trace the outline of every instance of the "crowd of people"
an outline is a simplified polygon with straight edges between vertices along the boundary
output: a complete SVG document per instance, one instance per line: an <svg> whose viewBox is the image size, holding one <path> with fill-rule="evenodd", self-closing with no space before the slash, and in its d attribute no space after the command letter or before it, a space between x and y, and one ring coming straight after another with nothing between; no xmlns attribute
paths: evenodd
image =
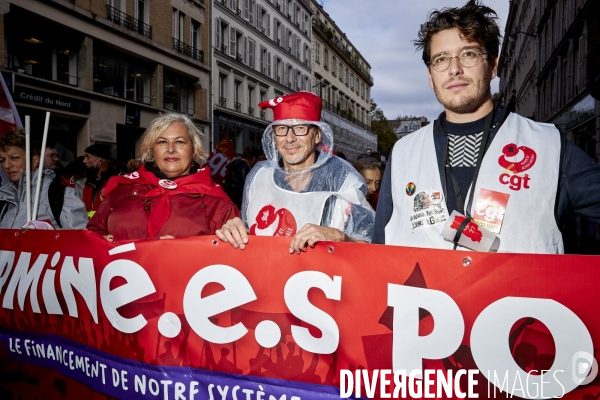
<svg viewBox="0 0 600 400"><path fill-rule="evenodd" d="M262 110L272 109L275 120L265 129L261 149L251 146L227 166L227 175L223 187L212 182L201 134L188 117L170 112L151 122L140 149L141 159L122 164L111 158L110 147L95 143L85 149L85 155L63 168L56 149L47 147L42 162L39 148L31 146L31 187L36 188L37 168L43 168L38 218L60 229L90 229L111 242L176 238L212 234L236 248L245 249L253 235L290 237L289 252L299 254L320 241L339 241L451 249L461 248L460 237L478 223L478 229L494 233L500 244L494 250L531 253L562 253L564 249L560 228L567 215L574 212L600 224L600 166L565 138L554 126L535 122L511 112L509 108L492 102L490 82L497 74L500 34L495 11L474 0L461 7L433 11L420 30L416 44L421 51L431 87L444 110L433 123L398 141L385 164L379 154L364 154L352 166L341 153L335 153L332 127L321 121L322 99L309 92L299 92L260 103ZM25 137L19 130L0 137L0 163L9 181L0 188L0 228L21 228L27 222L25 188ZM461 215L454 239L441 235L455 210Z"/></svg>

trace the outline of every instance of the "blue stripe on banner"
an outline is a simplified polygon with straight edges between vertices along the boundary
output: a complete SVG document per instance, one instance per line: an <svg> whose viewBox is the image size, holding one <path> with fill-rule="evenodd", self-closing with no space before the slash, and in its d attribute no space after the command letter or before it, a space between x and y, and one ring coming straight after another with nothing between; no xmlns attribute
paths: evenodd
<svg viewBox="0 0 600 400"><path fill-rule="evenodd" d="M48 368L88 386L98 392L119 398L136 399L166 399L251 400L278 400L339 399L339 388L334 386L310 384L279 379L230 374L188 367L156 366L111 355L55 335L0 329L0 338L9 357L26 363Z"/></svg>

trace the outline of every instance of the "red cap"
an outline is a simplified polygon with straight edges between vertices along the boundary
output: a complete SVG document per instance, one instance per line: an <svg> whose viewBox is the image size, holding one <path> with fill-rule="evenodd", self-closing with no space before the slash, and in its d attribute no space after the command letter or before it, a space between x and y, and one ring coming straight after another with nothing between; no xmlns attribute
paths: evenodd
<svg viewBox="0 0 600 400"><path fill-rule="evenodd" d="M299 92L262 102L258 105L262 110L273 109L275 121L289 119L299 119L309 121L321 121L322 99L311 92Z"/></svg>

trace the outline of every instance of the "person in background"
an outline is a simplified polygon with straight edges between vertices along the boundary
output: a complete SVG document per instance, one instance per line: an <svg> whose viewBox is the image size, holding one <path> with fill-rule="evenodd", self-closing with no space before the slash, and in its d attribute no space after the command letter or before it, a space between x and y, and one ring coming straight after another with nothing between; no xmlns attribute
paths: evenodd
<svg viewBox="0 0 600 400"><path fill-rule="evenodd" d="M85 156L78 156L76 160L68 164L64 169L62 180L63 185L68 186L74 189L77 196L81 199L83 198L83 192L86 182L86 167L83 161Z"/></svg>
<svg viewBox="0 0 600 400"><path fill-rule="evenodd" d="M60 167L60 157L56 149L51 146L47 146L45 150L43 165L44 167L53 171L58 175L58 170Z"/></svg>
<svg viewBox="0 0 600 400"><path fill-rule="evenodd" d="M248 146L244 151L241 159L236 159L227 164L226 169L228 170L223 187L224 190L239 210L240 210L242 202L244 190L244 184L247 176L253 166L258 162L258 158L260 154L259 150L253 146Z"/></svg>
<svg viewBox="0 0 600 400"><path fill-rule="evenodd" d="M222 189L212 181L209 169L200 167L208 156L201 143L202 134L186 115L170 113L161 116L152 121L148 128L140 150L142 165L136 172L111 178L105 190L106 197L88 224L88 229L101 235L110 242L133 240L167 239L203 235L211 235L227 221L238 215L238 210Z"/></svg>
<svg viewBox="0 0 600 400"><path fill-rule="evenodd" d="M127 172L130 173L136 171L142 165L141 160L137 159L130 159L127 164Z"/></svg>
<svg viewBox="0 0 600 400"><path fill-rule="evenodd" d="M90 218L92 217L104 199L103 190L110 177L118 175L119 171L111 165L111 155L110 150L107 146L100 144L93 144L85 149L84 163L87 168L87 177L85 186L83 190L82 198L86 206L86 209Z"/></svg>
<svg viewBox="0 0 600 400"><path fill-rule="evenodd" d="M39 166L43 168L38 209L36 219L40 221L48 221L57 229L84 229L88 221L84 204L76 195L73 189L63 186L53 171L40 165L40 148L35 145L31 145L31 209L33 209L38 177L37 170ZM26 184L26 147L25 136L20 130L0 136L0 164L10 181L0 187L0 228L9 228L18 229L27 223Z"/></svg>
<svg viewBox="0 0 600 400"><path fill-rule="evenodd" d="M367 192L366 199L374 210L376 210L377 202L379 195L379 191L383 173L381 163L374 158L370 157L365 157L358 160L353 166L362 176L365 180L367 187Z"/></svg>

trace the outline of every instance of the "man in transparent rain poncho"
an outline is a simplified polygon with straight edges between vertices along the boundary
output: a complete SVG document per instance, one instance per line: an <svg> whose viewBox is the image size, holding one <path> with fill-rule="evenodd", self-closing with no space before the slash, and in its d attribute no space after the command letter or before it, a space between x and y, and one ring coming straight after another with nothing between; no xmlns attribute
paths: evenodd
<svg viewBox="0 0 600 400"><path fill-rule="evenodd" d="M245 248L250 235L273 236L284 236L292 238L288 252L297 254L320 241L340 241L370 243L372 234L375 214L365 198L366 186L363 178L349 163L333 155L333 133L330 126L320 121L322 102L319 97L309 92L299 92L258 104L263 109L273 108L274 121L267 127L263 136L262 143L267 160L259 163L253 168L246 180L240 218L229 220L216 234L221 240L231 243L234 248Z"/></svg>

